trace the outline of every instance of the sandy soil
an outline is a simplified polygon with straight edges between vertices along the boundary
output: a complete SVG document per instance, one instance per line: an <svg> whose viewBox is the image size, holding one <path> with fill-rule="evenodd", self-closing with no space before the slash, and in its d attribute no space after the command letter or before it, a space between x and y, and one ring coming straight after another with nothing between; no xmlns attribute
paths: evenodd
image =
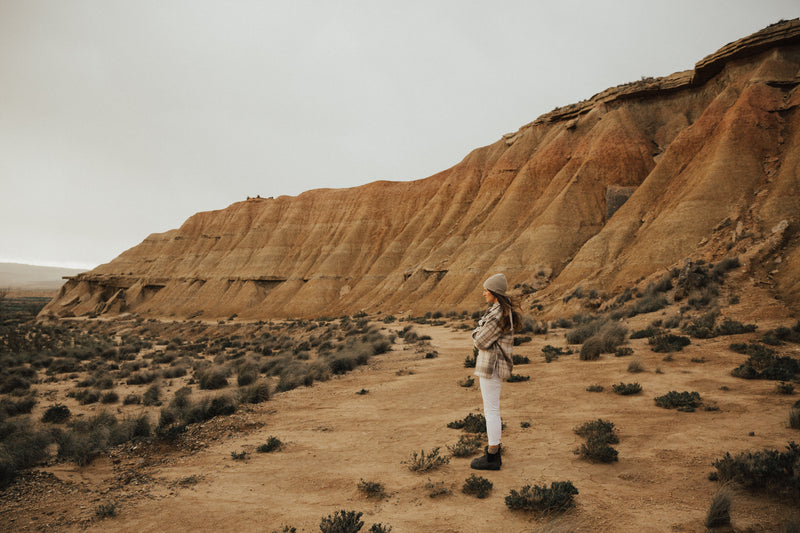
<svg viewBox="0 0 800 533"><path fill-rule="evenodd" d="M481 473L495 485L489 497L481 500L461 493L462 484L470 475L469 458L452 458L450 464L428 474L414 474L403 464L413 452L456 444L462 431L447 428L447 423L481 411L481 399L477 385L466 389L457 383L472 372L462 364L471 351L469 332L446 327L414 326L419 333L430 335L438 357L429 360L417 348L400 345L346 376L274 396L269 402L240 409L234 416L215 419L194 429L183 448L145 447L121 450L84 468L64 463L26 477L19 485L41 486L41 491L28 490L25 503L16 501L12 486L0 511L1 530L178 531L275 531L291 525L299 531L318 531L320 519L341 509L363 511L364 532L374 523L393 526L393 532L434 532L534 531L554 523L579 531L701 532L709 504L720 484L708 480L712 462L727 452L783 447L800 434L788 426L789 409L798 397L775 394L776 382L740 380L729 375L746 357L727 350L728 344L755 338L749 335L695 341L669 361L649 349L645 339L628 341L636 353L625 358L604 355L599 361L580 361L575 353L546 364L540 353L545 343L565 347L564 330L555 330L517 348L517 353L531 357L531 364L516 366L515 373L532 376L529 382L505 383L501 400L505 424L503 470ZM569 479L579 489L576 508L560 517L543 517L509 510L503 501L511 489ZM792 514L791 506L774 498L736 490L731 515L736 531L774 531ZM595 465L572 453L582 441L572 428L599 417L614 422L619 431L619 462ZM671 391L698 391L706 404L717 404L719 411L678 412L657 407L652 398ZM368 499L356 488L360 480L383 483L389 496L383 500ZM610 391L612 383L640 382L644 392L634 396L619 396ZM95 506L105 502L117 503L117 517L93 520ZM279 452L258 453L254 450L274 435L285 444ZM453 494L431 498L425 484L442 482ZM785 322L770 319L769 309L762 306L761 331ZM662 313L630 319L627 326L635 331ZM632 375L626 369L632 359L639 358L645 371ZM232 460L233 452L249 451L246 461ZM605 392L586 392L587 385L603 384ZM782 352L800 355L798 345L786 345ZM58 516L82 518L58 523ZM738 307L746 312L747 299Z"/></svg>

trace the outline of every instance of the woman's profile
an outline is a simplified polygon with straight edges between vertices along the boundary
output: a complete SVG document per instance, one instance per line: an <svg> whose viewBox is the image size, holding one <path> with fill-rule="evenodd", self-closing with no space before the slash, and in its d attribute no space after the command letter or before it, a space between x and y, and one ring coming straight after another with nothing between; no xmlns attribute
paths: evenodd
<svg viewBox="0 0 800 533"><path fill-rule="evenodd" d="M519 318L511 298L507 295L508 285L505 275L501 273L489 277L484 283L483 297L490 307L472 334L473 342L478 351L474 375L479 377L487 429L488 443L483 456L475 459L471 462L471 468L481 470L499 470L502 464L501 453L501 437L502 423L500 413L500 396L503 380L510 376L513 368L513 361L512 357L514 328Z"/></svg>

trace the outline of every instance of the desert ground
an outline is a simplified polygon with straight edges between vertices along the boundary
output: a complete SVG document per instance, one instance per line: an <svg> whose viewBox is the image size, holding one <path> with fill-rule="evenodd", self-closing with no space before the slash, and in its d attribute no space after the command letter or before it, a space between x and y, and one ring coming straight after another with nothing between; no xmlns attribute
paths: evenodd
<svg viewBox="0 0 800 533"><path fill-rule="evenodd" d="M399 338L391 349L345 375L273 395L268 402L240 407L236 413L193 425L175 444L150 439L113 448L84 467L58 460L24 473L0 494L0 528L6 531L291 531L318 531L321 519L342 510L363 512L364 532L377 523L395 532L602 531L702 532L710 502L722 484L709 480L713 462L725 454L766 449L781 449L800 436L787 422L797 394L776 394L776 381L739 379L730 372L747 358L728 349L732 342L754 341L768 329L793 323L780 302L754 287L725 310L726 317L759 325L756 333L700 339L674 354L654 353L644 338L625 342L634 353L620 358L608 353L593 361L580 360L577 352L546 362L541 349L547 345L567 348L564 329L552 328L515 348L515 353L531 359L513 372L530 380L503 384L503 469L495 472L476 472L469 468L470 458L451 457L449 463L426 473L414 473L407 467L413 452L439 450L445 457L464 432L446 426L482 409L479 385L462 386L471 372L463 362L473 352L467 324L458 320L439 325L413 324L414 331L430 340L411 344ZM797 502L733 485L731 520L733 531L777 531L798 514ZM569 480L578 490L573 508L561 514L544 515L508 509L504 500L511 490ZM572 452L583 442L573 429L598 418L613 422L618 432L618 461L607 464L589 461ZM712 410L680 411L658 407L653 399L670 391L697 391ZM621 320L630 332L679 312L676 306ZM475 472L492 482L492 492L483 500L461 492L465 480ZM611 391L612 384L639 382L643 392L625 397ZM386 494L372 498L358 488L362 482L380 483ZM269 454L255 450L275 436L283 445ZM69 385L51 384L48 398L59 399ZM374 322L385 332L399 331L407 324ZM785 344L780 353L800 357L798 344ZM114 505L114 516L101 518L97 511L102 505ZM627 369L635 358L644 370L633 374ZM48 402L41 401L31 415L37 419ZM590 385L603 385L603 392L587 392Z"/></svg>

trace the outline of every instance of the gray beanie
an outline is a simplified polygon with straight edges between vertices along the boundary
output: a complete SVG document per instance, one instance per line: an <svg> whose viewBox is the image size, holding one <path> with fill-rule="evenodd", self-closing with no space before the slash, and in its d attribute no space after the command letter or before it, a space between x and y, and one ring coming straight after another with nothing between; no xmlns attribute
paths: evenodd
<svg viewBox="0 0 800 533"><path fill-rule="evenodd" d="M506 296L506 291L508 287L507 281L505 275L501 273L492 276L487 279L484 283L483 287L494 293L499 295Z"/></svg>

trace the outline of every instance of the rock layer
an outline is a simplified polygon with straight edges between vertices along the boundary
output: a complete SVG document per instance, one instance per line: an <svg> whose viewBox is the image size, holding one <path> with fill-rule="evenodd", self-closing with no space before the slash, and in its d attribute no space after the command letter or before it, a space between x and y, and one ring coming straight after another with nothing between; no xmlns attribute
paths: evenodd
<svg viewBox="0 0 800 533"><path fill-rule="evenodd" d="M59 316L129 312L150 316L225 318L235 314L242 318L337 315L359 311L417 312L478 307L481 280L494 272L505 271L511 284L538 288L537 298L546 304L579 285L609 294L690 257L716 258L737 254L753 260L746 265L759 271L795 311L800 310L800 248L796 234L800 204L800 74L800 20L783 21L727 46L697 63L694 70L611 88L583 102L552 111L488 146L475 150L457 165L431 177L411 182L376 182L352 189L313 190L294 197L248 199L217 211L197 213L176 230L150 236L109 263L70 279L42 314Z"/></svg>

